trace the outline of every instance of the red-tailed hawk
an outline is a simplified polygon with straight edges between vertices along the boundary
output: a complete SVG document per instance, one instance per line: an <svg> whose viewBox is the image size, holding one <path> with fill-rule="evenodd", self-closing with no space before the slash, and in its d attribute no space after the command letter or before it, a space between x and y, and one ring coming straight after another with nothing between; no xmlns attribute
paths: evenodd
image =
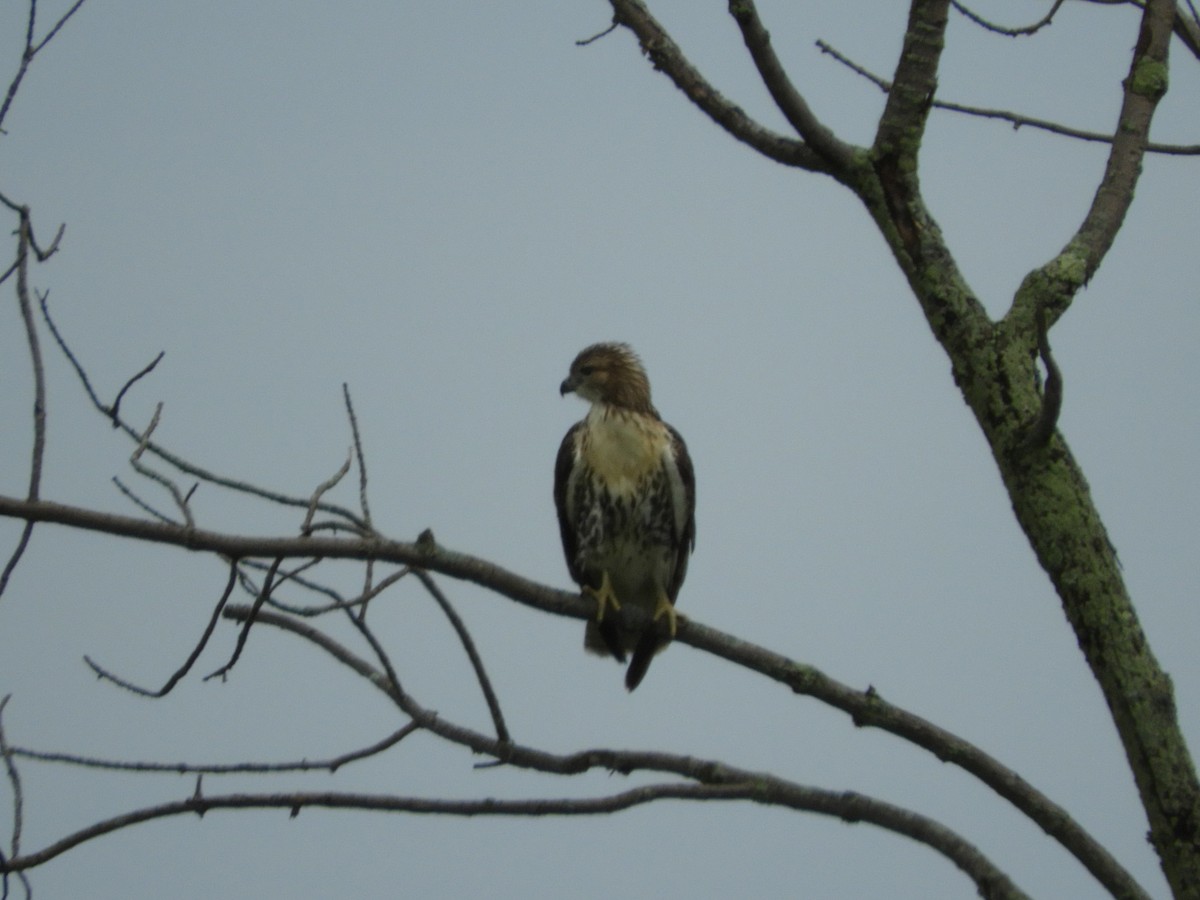
<svg viewBox="0 0 1200 900"><path fill-rule="evenodd" d="M562 395L572 392L591 403L589 413L566 433L557 455L554 494L567 566L573 579L597 601L596 620L586 626L585 649L625 662L628 651L633 653L624 683L630 692L641 682L655 653L666 644L657 620L666 618L666 630L673 638L677 627L674 605L685 575L695 536L695 484L692 464L681 434L663 421L651 402L649 381L639 359L627 344L598 343L579 352L559 390ZM622 627L605 613L630 603L652 614L654 622L639 633Z"/></svg>

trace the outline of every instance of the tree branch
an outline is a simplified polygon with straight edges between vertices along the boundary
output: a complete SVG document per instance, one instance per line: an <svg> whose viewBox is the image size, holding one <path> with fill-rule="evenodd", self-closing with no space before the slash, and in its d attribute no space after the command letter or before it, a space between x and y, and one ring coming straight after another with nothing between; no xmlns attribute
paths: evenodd
<svg viewBox="0 0 1200 900"><path fill-rule="evenodd" d="M319 771L335 772L343 766L381 753L392 748L419 728L411 722L376 743L324 760L302 760L277 763L234 763L230 764L164 763L145 761L133 761L109 760L72 754L47 752L18 747L10 748L11 755L38 762L70 765L87 768L146 773L209 774L214 775L288 773Z"/></svg>
<svg viewBox="0 0 1200 900"><path fill-rule="evenodd" d="M635 34L644 53L656 69L665 73L695 105L734 138L748 145L765 156L783 164L820 172L830 172L828 163L804 142L784 137L755 122L742 109L725 98L696 70L641 0L610 0L614 13L614 22L627 28Z"/></svg>
<svg viewBox="0 0 1200 900"><path fill-rule="evenodd" d="M1035 34L1043 28L1051 24L1054 17L1065 0L1054 0L1050 10L1039 20L1031 25L1012 28L1003 27L989 21L974 12L959 0L951 0L952 7L965 17L988 31L1009 37L1028 36Z"/></svg>
<svg viewBox="0 0 1200 900"><path fill-rule="evenodd" d="M974 775L1019 809L1070 851L1100 882L1120 896L1147 898L1130 874L1062 808L982 750L922 718L884 701L875 690L857 691L815 669L688 619L680 619L675 640L721 657L784 684L796 693L814 697L850 715L857 725L879 728L901 737ZM448 550L432 542L403 543L380 538L354 539L321 537L259 538L237 536L114 515L42 501L30 501L0 496L0 517L27 518L237 558L320 557L331 559L373 559L426 569L478 584L533 609L586 620L594 613L594 606L577 594L564 592L533 582L485 560ZM261 610L255 620L288 628L334 653L333 646L322 633L294 619ZM404 709L425 728L441 735L448 724L416 705ZM477 751L505 759L502 741L479 734L477 743L469 744ZM632 625L647 624L649 617L632 608L620 612ZM371 667L359 674L391 684L395 673L382 677ZM236 619L246 614L245 607L227 607L223 615Z"/></svg>
<svg viewBox="0 0 1200 900"><path fill-rule="evenodd" d="M937 87L937 75L948 17L949 0L912 0L904 41L883 114L878 125L873 147L878 156L895 156L903 167L914 164Z"/></svg>
<svg viewBox="0 0 1200 900"><path fill-rule="evenodd" d="M1027 897L1011 880L974 846L935 820L864 795L811 788L748 772L754 778L740 783L698 784L667 783L643 786L603 797L562 799L498 800L445 800L406 796L320 792L311 793L199 795L146 808L95 823L38 851L6 861L6 871L22 871L45 863L59 855L90 840L139 823L186 814L200 815L219 809L287 809L294 818L302 808L356 809L366 811L463 816L571 816L608 814L666 799L696 801L745 800L838 817L848 822L867 822L918 841L943 855L974 880L981 896L1011 900Z"/></svg>
<svg viewBox="0 0 1200 900"><path fill-rule="evenodd" d="M1033 310L1039 306L1045 309L1049 328L1065 311L1078 291L1095 273L1111 246L1132 202L1147 146L1151 121L1159 100L1166 94L1168 77L1167 59L1175 11L1173 0L1152 0L1146 5L1130 71L1123 85L1124 95L1105 171L1092 203L1077 232L1053 259L1028 275L1018 291L1010 313L1031 321Z"/></svg>
<svg viewBox="0 0 1200 900"><path fill-rule="evenodd" d="M844 175L851 166L854 148L838 139L829 128L816 117L801 94L795 88L772 47L769 34L761 21L753 0L729 0L729 11L741 29L745 43L764 83L781 112L801 137L829 166L832 172Z"/></svg>
<svg viewBox="0 0 1200 900"><path fill-rule="evenodd" d="M973 106L950 101L933 99L934 108L982 118L995 119L1010 122L1015 130L1026 127L1084 141L1111 144L1113 140L1112 134L1080 129L1059 123L1005 110ZM817 40L816 45L822 52L877 86L884 93L890 92L892 83L855 62L823 40ZM1145 151L1165 155L1200 155L1200 144L1184 145L1147 142Z"/></svg>
<svg viewBox="0 0 1200 900"><path fill-rule="evenodd" d="M19 210L18 241L16 265L16 290L19 308L26 335L34 384L33 421L33 435L27 495L30 500L38 500L45 453L46 433L46 392L44 367L36 325L33 314L28 277L29 258L31 251L36 251L33 237L30 210L22 206ZM27 548L32 535L33 523L27 521L13 551L0 574L0 597L2 597L12 574ZM29 25L31 39L35 12L31 6Z"/></svg>

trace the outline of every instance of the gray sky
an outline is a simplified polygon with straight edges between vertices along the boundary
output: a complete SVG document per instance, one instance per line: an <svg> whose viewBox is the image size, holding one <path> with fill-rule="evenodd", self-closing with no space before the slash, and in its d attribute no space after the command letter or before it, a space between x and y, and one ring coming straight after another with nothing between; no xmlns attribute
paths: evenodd
<svg viewBox="0 0 1200 900"><path fill-rule="evenodd" d="M441 543L567 588L549 489L557 441L584 408L556 391L574 353L595 339L629 340L647 363L659 409L687 437L698 475L698 546L679 602L681 612L880 694L981 745L1069 810L1156 894L1166 894L1117 737L1057 600L1016 525L986 446L885 246L852 196L830 181L763 160L719 131L646 63L625 31L577 48L611 19L606 3L91 3L34 64L0 139L0 190L33 208L43 241L65 220L63 252L34 273L67 337L106 397L162 349L165 361L125 402L129 418L144 422L164 402L157 439L211 470L303 495L339 468L351 440L339 393L349 383L366 445L375 524L398 540L432 527ZM82 846L32 875L40 898L426 896L722 897L732 895L971 897L972 884L926 848L869 827L751 806L662 804L605 819L472 821L327 812L222 814L143 825ZM295 640L258 628L227 684L188 679L167 700L148 702L96 681L80 660L85 653L139 683L158 684L186 657L225 581L221 565L178 552L41 527L0 610L0 694L12 693L4 724L13 744L120 758L216 762L332 756L385 736L401 723L372 689ZM443 580L479 643L517 740L559 752L601 746L684 752L909 806L962 831L1035 896L1097 898L1100 887L1062 850L974 780L886 734L857 731L845 716L684 646L662 655L637 693L626 695L617 665L582 654L582 626ZM1182 726L1200 747L1199 483L1193 472L1200 438L1196 238L1200 191L1195 159L1151 157L1115 250L1052 335L1067 387L1060 427L1088 476L1156 655L1174 680ZM1002 313L1024 273L1056 253L1081 220L1104 165L1105 148L937 112L923 152L922 186L968 279L990 311ZM1073 3L1038 37L1013 42L952 20L940 96L1111 131L1137 27L1136 11ZM815 48L818 37L885 76L895 66L905 4L759 2L777 49L816 111L846 140L868 142L884 97ZM613 775L564 780L474 766L470 755L420 736L384 757L327 776L205 782L207 790L323 788L451 797L593 795L641 782ZM108 479L128 472L129 446L89 409L66 364L45 339L50 383L46 498L133 514ZM371 613L416 698L450 718L486 729L486 713L448 627L414 585L390 593ZM26 850L103 816L189 794L191 779L103 775L24 763ZM782 130L722 4L651 3L695 63L750 114ZM25 490L31 393L24 340L7 284L0 331L0 492ZM201 488L193 502L199 525L242 533L294 534L300 519ZM1179 52L1153 138L1194 144L1200 79L1196 61ZM0 72L16 69L25 2L0 2ZM979 10L1015 25L1038 18L1049 4L987 2ZM197 670L220 666L236 635L223 625ZM0 522L5 555L19 530ZM68 4L41 4L44 23Z"/></svg>

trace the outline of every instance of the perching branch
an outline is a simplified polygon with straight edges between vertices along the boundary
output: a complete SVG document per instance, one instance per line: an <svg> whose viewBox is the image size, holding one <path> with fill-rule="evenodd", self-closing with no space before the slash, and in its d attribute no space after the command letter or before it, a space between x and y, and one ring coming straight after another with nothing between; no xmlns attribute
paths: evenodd
<svg viewBox="0 0 1200 900"><path fill-rule="evenodd" d="M850 715L856 725L886 730L969 772L1014 805L1072 853L1098 880L1119 896L1148 897L1128 872L1062 808L981 749L926 720L883 700L878 692L855 690L813 668L703 625L693 619L679 619L676 640L767 676L797 693L815 698ZM366 559L412 566L478 584L500 595L544 612L586 620L594 613L594 605L583 597L535 583L488 561L446 549L432 541L405 543L376 538L357 539L315 536L290 538L251 538L114 515L42 501L30 501L0 496L0 517L25 518L215 554L227 558L285 558ZM336 654L323 633L293 617L258 610L254 621L284 627ZM416 705L404 707L406 713L435 733L448 724ZM387 665L383 676L371 667L359 671L365 678L379 678L400 696L404 696L394 671ZM477 751L497 755L504 741L483 735ZM633 608L620 611L630 624L637 625L645 614ZM224 615L246 621L248 608L227 606Z"/></svg>

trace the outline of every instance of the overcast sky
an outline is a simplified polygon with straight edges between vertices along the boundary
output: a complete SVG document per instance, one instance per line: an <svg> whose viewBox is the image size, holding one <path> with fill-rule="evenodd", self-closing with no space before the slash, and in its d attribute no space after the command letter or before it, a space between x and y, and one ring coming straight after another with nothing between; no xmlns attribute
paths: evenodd
<svg viewBox="0 0 1200 900"><path fill-rule="evenodd" d="M157 439L205 468L302 496L340 467L350 442L340 386L349 384L365 444L376 527L404 541L430 526L441 543L558 587L569 587L550 498L554 453L584 406L557 393L572 356L593 340L629 340L647 363L658 408L687 438L698 474L698 542L679 610L881 695L981 745L1073 813L1156 897L1166 894L1123 752L1056 597L1015 522L987 447L886 247L853 196L829 180L765 161L721 132L650 66L626 31L577 47L611 20L607 3L90 2L33 65L0 137L0 191L32 208L43 243L66 221L62 251L32 277L105 397L162 350L165 360L124 402L129 419L144 423L164 403ZM973 884L927 848L870 827L743 804L661 804L602 819L462 820L328 812L219 814L147 824L86 844L31 874L40 898L453 896L933 898L973 896ZM186 658L225 582L218 561L41 526L0 608L0 694L12 694L3 723L12 744L122 759L211 762L329 757L380 739L402 723L375 690L297 640L259 628L226 684L190 678L165 700L145 701L94 679L83 654L142 684L158 685ZM1097 898L1101 889L1073 859L979 783L905 743L686 646L668 649L632 696L617 665L581 652L583 625L442 579L478 642L517 741L561 752L599 746L683 752L908 806L961 831L1035 897ZM1148 157L1133 210L1108 260L1051 335L1066 382L1061 428L1088 477L1153 648L1174 682L1183 729L1200 747L1200 480L1194 475L1200 432L1197 160ZM968 280L990 312L1002 314L1025 273L1057 252L1079 224L1104 166L1105 147L935 112L923 151L922 188ZM1112 131L1137 27L1136 10L1069 2L1049 30L1021 41L985 34L955 15L939 81L940 97ZM846 141L869 143L884 95L813 46L819 38L883 76L895 67L907 4L759 2L777 50L816 112ZM314 788L450 797L591 796L645 781L598 775L570 780L485 768L465 752L419 736L380 758L324 776L205 782L208 791ZM135 515L109 480L117 474L166 507L164 494L128 470L129 444L90 409L70 369L43 333L50 390L45 498ZM451 631L414 584L377 600L371 617L416 698L449 718L486 730L488 717ZM22 762L26 851L105 816L190 794L192 779L97 774ZM650 3L699 69L753 116L783 131L722 3ZM0 322L0 493L26 490L31 400L28 354L9 283ZM203 487L192 501L199 526L242 533L294 535L301 519ZM1197 143L1198 63L1179 51L1153 139ZM17 70L26 3L0 1L0 75ZM978 9L1013 26L1037 19L1050 3L991 1ZM225 661L237 632L222 624L197 670L207 673ZM0 521L4 557L20 529ZM43 24L69 4L40 3Z"/></svg>

